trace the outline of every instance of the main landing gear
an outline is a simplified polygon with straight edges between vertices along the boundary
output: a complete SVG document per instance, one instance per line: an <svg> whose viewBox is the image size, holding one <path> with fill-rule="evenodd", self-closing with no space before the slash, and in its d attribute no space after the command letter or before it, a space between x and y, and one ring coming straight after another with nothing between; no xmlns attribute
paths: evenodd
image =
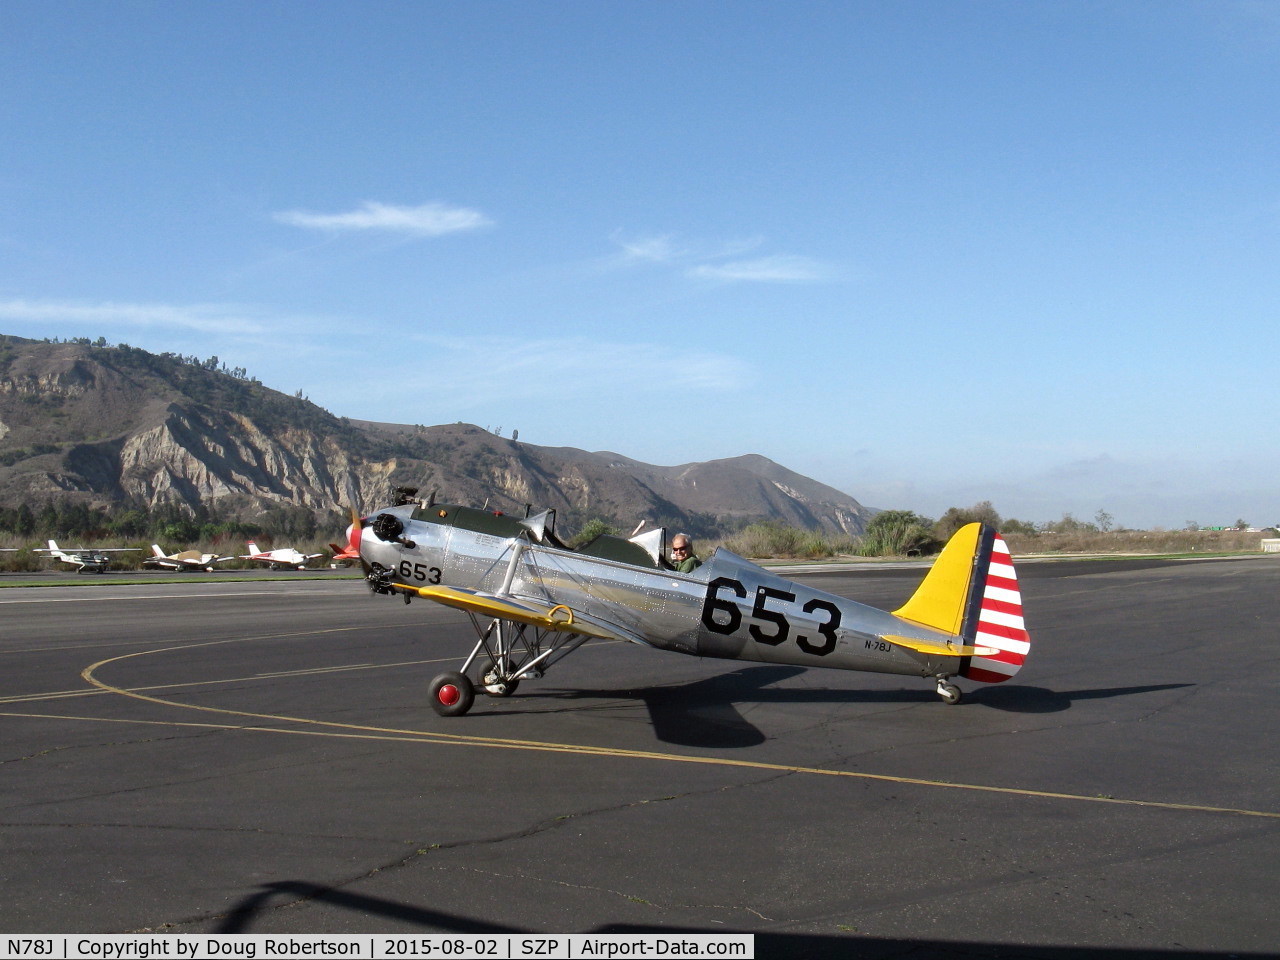
<svg viewBox="0 0 1280 960"><path fill-rule="evenodd" d="M459 671L441 673L431 681L428 690L432 709L441 716L462 716L472 708L477 692L496 698L505 698L514 694L522 678L540 678L548 668L591 638L585 635L561 631L545 631L533 626L495 618L485 624L474 614L469 614L478 637L477 643ZM484 664L479 681L473 681L467 674L478 659Z"/></svg>
<svg viewBox="0 0 1280 960"><path fill-rule="evenodd" d="M468 712L474 701L475 692L473 684L465 674L458 672L447 672L439 675L432 680L429 686L429 692L432 708L441 716L459 716Z"/></svg>

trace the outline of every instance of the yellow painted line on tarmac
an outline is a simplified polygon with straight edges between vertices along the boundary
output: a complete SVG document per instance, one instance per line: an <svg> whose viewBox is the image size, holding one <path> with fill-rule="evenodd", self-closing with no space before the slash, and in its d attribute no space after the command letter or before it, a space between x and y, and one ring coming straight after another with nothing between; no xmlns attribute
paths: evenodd
<svg viewBox="0 0 1280 960"><path fill-rule="evenodd" d="M259 674L250 676L136 687L130 689L134 691L148 692L186 689L251 682L264 679L277 679L354 671L385 669L453 662L455 657L427 659L378 664L358 664ZM12 704L92 697L97 697L117 692L97 687L60 691L51 691L34 694L16 694L0 697L0 704Z"/></svg>
<svg viewBox="0 0 1280 960"><path fill-rule="evenodd" d="M107 597L99 596L77 597L40 597L36 598L0 599L0 604L67 603L77 603L128 602L152 600L189 599L211 599L238 598L252 596L280 596L280 591L258 590L229 593L210 594L206 593L186 594L140 595Z"/></svg>
<svg viewBox="0 0 1280 960"><path fill-rule="evenodd" d="M291 731L242 725L207 725L227 728L376 740L408 740L436 744L570 754L610 758L696 764L783 773L850 778L905 785L972 791L1043 799L1132 806L1154 809L1280 819L1280 812L1083 795L927 779L719 757L708 757L576 744L465 735L316 720L311 718L266 714L182 703L111 685L95 676L98 669L135 657L198 646L242 641L223 640L139 652L99 661L81 671L84 681L106 692L159 705L232 717L297 724L305 729Z"/></svg>

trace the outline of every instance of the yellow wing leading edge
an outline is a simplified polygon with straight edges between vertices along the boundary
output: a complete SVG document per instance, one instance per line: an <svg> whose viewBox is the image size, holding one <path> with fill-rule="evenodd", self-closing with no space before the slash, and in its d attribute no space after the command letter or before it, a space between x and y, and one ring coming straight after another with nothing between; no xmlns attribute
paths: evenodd
<svg viewBox="0 0 1280 960"><path fill-rule="evenodd" d="M396 588L423 598L466 611L525 624L545 630L560 631L607 639L620 638L617 633L607 631L576 616L573 610L565 605L540 604L524 599L517 599L461 588L442 586L426 586L418 587L395 583Z"/></svg>

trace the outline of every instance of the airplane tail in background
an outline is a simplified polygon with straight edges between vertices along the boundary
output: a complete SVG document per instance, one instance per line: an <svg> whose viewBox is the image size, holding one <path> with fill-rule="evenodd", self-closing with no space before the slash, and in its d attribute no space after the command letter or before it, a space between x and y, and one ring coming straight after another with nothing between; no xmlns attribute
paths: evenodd
<svg viewBox="0 0 1280 960"><path fill-rule="evenodd" d="M152 544L153 556L161 558L167 558L158 544Z"/></svg>
<svg viewBox="0 0 1280 960"><path fill-rule="evenodd" d="M993 528L975 522L962 528L951 538L915 594L894 615L959 636L964 645L985 648L993 652L964 658L958 674L967 678L988 683L1002 682L1015 675L1023 664L1030 647L1016 575L1006 543Z"/></svg>
<svg viewBox="0 0 1280 960"><path fill-rule="evenodd" d="M54 539L47 540L49 552L54 553L62 553L55 540Z"/></svg>
<svg viewBox="0 0 1280 960"><path fill-rule="evenodd" d="M255 542L251 541L247 541L247 546L250 554L252 555L257 554L261 552Z"/></svg>

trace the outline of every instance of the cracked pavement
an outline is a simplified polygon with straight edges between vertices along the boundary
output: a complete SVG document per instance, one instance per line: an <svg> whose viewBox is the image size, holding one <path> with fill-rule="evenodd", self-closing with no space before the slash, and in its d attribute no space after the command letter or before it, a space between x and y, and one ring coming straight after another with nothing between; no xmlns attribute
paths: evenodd
<svg viewBox="0 0 1280 960"><path fill-rule="evenodd" d="M509 699L481 698L467 718L440 719L426 706L426 683L470 649L467 619L444 608L367 598L360 582L282 577L246 583L0 589L0 926L7 932L570 932L647 930L752 931L761 956L973 956L1108 956L1265 955L1280 939L1274 904L1280 901L1280 713L1275 710L1280 561L1256 560L1019 565L1033 649L1025 670L1004 686L967 684L964 703L946 707L920 679L692 659L620 644L592 643ZM917 569L815 574L819 587L891 609L914 589Z"/></svg>

